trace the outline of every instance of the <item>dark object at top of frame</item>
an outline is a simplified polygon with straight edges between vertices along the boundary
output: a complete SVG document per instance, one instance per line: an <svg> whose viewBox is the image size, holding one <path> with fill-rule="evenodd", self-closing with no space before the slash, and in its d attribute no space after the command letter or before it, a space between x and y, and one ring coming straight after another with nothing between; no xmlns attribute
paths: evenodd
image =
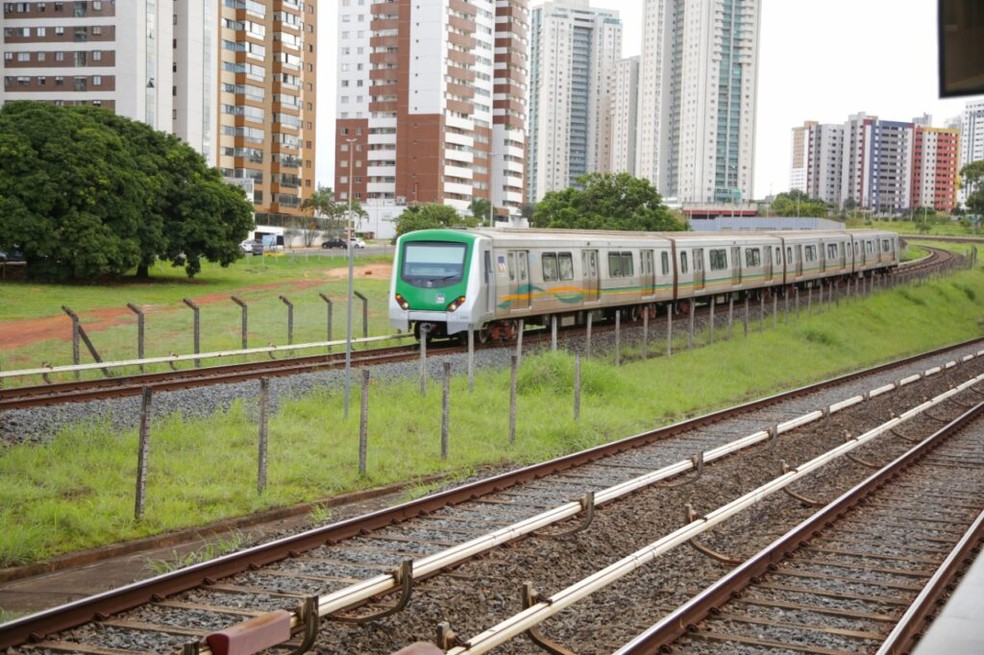
<svg viewBox="0 0 984 655"><path fill-rule="evenodd" d="M940 97L964 96L984 93L984 19L984 3L979 0L938 0L939 89Z"/></svg>

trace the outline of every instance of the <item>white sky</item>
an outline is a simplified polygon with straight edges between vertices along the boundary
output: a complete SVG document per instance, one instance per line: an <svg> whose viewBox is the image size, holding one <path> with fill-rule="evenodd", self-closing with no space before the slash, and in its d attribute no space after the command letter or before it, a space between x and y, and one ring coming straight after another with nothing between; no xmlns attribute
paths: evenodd
<svg viewBox="0 0 984 655"><path fill-rule="evenodd" d="M981 97L970 96L940 100L938 90L937 0L762 0L755 161L755 198L789 190L791 129L813 119L822 123L842 123L852 114L863 112L887 120L906 121L930 113L933 126L942 127L945 120L961 113L967 101ZM329 187L332 183L333 160L335 4L321 3L319 71L328 79L319 79L319 150L318 183ZM592 8L618 9L623 25L623 57L640 54L643 0L589 0ZM531 0L531 7L541 3Z"/></svg>

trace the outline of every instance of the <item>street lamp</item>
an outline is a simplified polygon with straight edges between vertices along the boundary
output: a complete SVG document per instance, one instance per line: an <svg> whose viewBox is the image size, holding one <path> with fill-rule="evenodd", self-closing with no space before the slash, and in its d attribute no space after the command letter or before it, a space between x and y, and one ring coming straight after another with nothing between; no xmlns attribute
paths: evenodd
<svg viewBox="0 0 984 655"><path fill-rule="evenodd" d="M352 328L353 280L354 270L352 236L353 186L354 170L353 166L354 138L346 139L349 150L349 161L348 212L346 224L348 269L347 304L346 337L344 386L344 417L347 418L349 414L351 383Z"/></svg>

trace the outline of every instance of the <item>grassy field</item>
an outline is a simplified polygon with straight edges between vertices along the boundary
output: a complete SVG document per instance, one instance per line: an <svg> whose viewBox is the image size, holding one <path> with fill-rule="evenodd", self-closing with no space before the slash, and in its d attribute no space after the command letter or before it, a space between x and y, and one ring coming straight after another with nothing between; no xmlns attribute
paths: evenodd
<svg viewBox="0 0 984 655"><path fill-rule="evenodd" d="M532 462L631 435L685 417L904 355L981 336L984 316L984 277L979 269L845 303L819 315L803 315L744 337L740 328L728 342L719 331L713 345L644 361L632 357L632 345L625 345L620 368L613 366L613 354L602 354L582 363L581 418L573 420L573 358L564 352L525 357L520 373L517 443L508 441L508 371L479 371L471 394L460 370L451 388L450 458L440 458L441 387L433 381L422 398L416 383L370 383L368 473L358 474L359 390L356 386L351 415L345 419L340 390L324 390L300 400L285 402L269 424L270 457L267 488L259 494L256 482L256 405L251 399L205 421L169 416L152 425L146 514L140 522L133 518L137 431L115 432L98 417L59 434L47 445L5 447L0 455L0 566L28 563L70 551L163 532L436 473L463 476L484 465ZM324 305L315 291L339 293L344 281L327 281L323 259L246 262L227 271L206 269L201 280L189 282L178 276L144 285L32 289L31 285L0 285L0 300L15 298L26 306L16 310L19 317L58 314L67 294L75 311L133 302L172 305L189 296L242 293L243 286L274 285L250 301L280 315L269 328L284 330L285 309L276 294L298 289L299 280L316 279L317 285L291 296L306 297L303 316L323 316ZM373 319L384 330L385 280L365 281ZM222 321L232 323L231 334L238 335L239 309L230 302ZM119 340L133 340L133 324L120 327ZM218 308L208 310L209 321L219 324ZM309 338L324 328L323 318ZM660 344L650 344L651 352L661 352Z"/></svg>

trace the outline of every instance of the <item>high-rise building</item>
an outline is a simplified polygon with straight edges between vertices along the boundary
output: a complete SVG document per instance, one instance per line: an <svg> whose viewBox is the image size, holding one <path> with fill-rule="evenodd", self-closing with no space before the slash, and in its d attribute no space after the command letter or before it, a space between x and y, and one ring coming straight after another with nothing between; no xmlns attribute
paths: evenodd
<svg viewBox="0 0 984 655"><path fill-rule="evenodd" d="M636 142L639 77L639 56L622 59L617 68L611 115L611 159L610 170L615 173L625 172L635 176Z"/></svg>
<svg viewBox="0 0 984 655"><path fill-rule="evenodd" d="M128 118L144 122L158 130L170 131L172 119L172 9L170 0L150 0L122 2L98 0L56 2L35 0L2 3L4 89L0 92L0 103L16 100L29 100L69 105L84 104L102 106Z"/></svg>
<svg viewBox="0 0 984 655"><path fill-rule="evenodd" d="M363 227L384 236L392 235L391 221L410 203L442 203L467 214L473 200L490 200L497 215L518 215L523 203L522 184L525 154L525 66L528 13L527 0L392 0L372 2L341 0L338 6L338 40L335 142L335 197L341 201L356 200L368 214L370 224Z"/></svg>
<svg viewBox="0 0 984 655"><path fill-rule="evenodd" d="M972 162L984 160L984 99L967 101L960 118L960 169ZM961 202L966 202L969 190L961 186L959 190L959 197Z"/></svg>
<svg viewBox="0 0 984 655"><path fill-rule="evenodd" d="M649 179L664 197L675 197L682 202L735 202L751 198L754 184L754 152L761 0L645 0L640 78L640 99L636 175Z"/></svg>
<svg viewBox="0 0 984 655"><path fill-rule="evenodd" d="M314 0L198 0L189 3L170 0L78 0L65 2L35 1L4 3L3 22L4 84L0 102L25 99L58 103L99 105L158 129L176 134L203 155L208 165L220 168L229 181L243 185L256 208L258 223L284 224L314 188L315 170L316 17Z"/></svg>
<svg viewBox="0 0 984 655"><path fill-rule="evenodd" d="M584 173L609 171L611 166L612 100L620 60L622 27L616 11L589 8L588 0L553 0L533 9L530 41L529 150L530 169L527 179L528 197L534 201L541 199L545 193L570 187Z"/></svg>

